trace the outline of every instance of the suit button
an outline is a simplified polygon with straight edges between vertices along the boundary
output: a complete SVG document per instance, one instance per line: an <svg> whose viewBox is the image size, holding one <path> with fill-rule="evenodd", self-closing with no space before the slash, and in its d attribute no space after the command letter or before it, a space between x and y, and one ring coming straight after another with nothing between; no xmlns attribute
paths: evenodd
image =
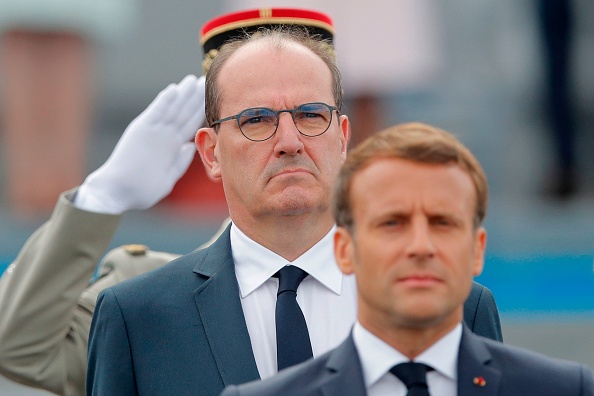
<svg viewBox="0 0 594 396"><path fill-rule="evenodd" d="M148 248L147 246L140 244L128 244L130 245L125 245L121 247L126 251L126 252L132 256L137 256L146 255Z"/></svg>

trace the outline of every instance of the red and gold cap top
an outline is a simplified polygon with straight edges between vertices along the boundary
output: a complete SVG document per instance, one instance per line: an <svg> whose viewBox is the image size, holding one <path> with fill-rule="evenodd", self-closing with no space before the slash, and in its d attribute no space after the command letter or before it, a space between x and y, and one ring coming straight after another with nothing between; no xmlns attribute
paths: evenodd
<svg viewBox="0 0 594 396"><path fill-rule="evenodd" d="M201 31L201 37L200 41L205 55L212 50L218 50L225 42L234 37L239 35L243 32L251 33L262 27L273 27L279 25L289 25L305 27L312 35L319 35L320 39L328 40L331 44L334 34L334 28L332 19L326 14L316 11L304 9L286 8L262 8L229 13L212 19L204 24Z"/></svg>

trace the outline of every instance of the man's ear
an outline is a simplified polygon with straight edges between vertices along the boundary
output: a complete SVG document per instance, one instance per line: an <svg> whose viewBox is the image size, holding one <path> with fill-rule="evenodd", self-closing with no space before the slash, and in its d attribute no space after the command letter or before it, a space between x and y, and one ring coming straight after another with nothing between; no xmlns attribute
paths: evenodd
<svg viewBox="0 0 594 396"><path fill-rule="evenodd" d="M213 128L209 127L205 127L198 130L195 136L195 142L197 149L200 154L201 158L207 174L211 180L218 182L221 181L221 171L217 156L218 156L218 136Z"/></svg>
<svg viewBox="0 0 594 396"><path fill-rule="evenodd" d="M354 273L354 251L353 240L350 233L343 227L338 227L334 236L334 250L336 262L340 269L346 276Z"/></svg>
<svg viewBox="0 0 594 396"><path fill-rule="evenodd" d="M486 231L484 227L479 227L475 235L475 248L473 264L473 275L478 276L482 273L484 265L484 259L486 247L487 239L487 235Z"/></svg>
<svg viewBox="0 0 594 396"><path fill-rule="evenodd" d="M347 150L351 135L351 130L350 123L346 115L341 115L339 118L339 124L341 136L340 135L341 141L341 155L343 158L343 162L346 158Z"/></svg>

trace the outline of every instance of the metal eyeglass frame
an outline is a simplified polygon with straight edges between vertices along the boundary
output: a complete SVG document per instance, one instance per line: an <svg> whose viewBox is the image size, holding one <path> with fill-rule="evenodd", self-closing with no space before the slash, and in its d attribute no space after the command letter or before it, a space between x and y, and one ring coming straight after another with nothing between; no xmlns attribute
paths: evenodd
<svg viewBox="0 0 594 396"><path fill-rule="evenodd" d="M300 105L293 109L278 110L278 111L265 107L257 107L244 109L238 114L217 120L211 123L210 127L217 129L216 126L226 121L236 119L238 127L243 136L247 138L248 140L257 142L266 141L274 136L278 128L280 118L280 114L285 112L291 114L291 117L296 128L302 136L312 137L316 137L325 133L329 128L332 123L333 117L333 112L336 111L340 116L340 113L337 107L329 105L323 102L308 102ZM240 124L240 116L247 111L253 110L260 109L267 110L276 115L277 122L276 122L274 130L270 135L264 139L254 139L247 136L243 131ZM296 111L306 105L324 105L330 110L330 119L326 128L321 132L314 135L304 134L298 127L294 117Z"/></svg>

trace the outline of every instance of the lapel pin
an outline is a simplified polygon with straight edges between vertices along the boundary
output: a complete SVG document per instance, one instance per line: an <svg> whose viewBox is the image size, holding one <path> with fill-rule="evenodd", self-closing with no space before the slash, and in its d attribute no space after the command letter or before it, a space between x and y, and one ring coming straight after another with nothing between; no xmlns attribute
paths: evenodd
<svg viewBox="0 0 594 396"><path fill-rule="evenodd" d="M482 387L486 386L486 380L484 379L485 378L480 376L478 377L474 377L473 382L473 384L477 386Z"/></svg>

